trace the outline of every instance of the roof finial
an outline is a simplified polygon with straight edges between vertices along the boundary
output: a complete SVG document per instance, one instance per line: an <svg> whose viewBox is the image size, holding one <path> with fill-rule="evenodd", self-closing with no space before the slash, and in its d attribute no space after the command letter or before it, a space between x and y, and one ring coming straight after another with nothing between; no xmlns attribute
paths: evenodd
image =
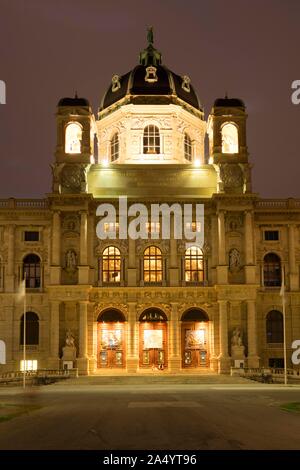
<svg viewBox="0 0 300 470"><path fill-rule="evenodd" d="M77 90L75 90L75 97L77 100L78 97Z"/></svg>
<svg viewBox="0 0 300 470"><path fill-rule="evenodd" d="M229 92L225 91L225 99L228 99L228 93Z"/></svg>
<svg viewBox="0 0 300 470"><path fill-rule="evenodd" d="M148 45L153 45L154 41L153 28L152 26L147 28L147 37Z"/></svg>

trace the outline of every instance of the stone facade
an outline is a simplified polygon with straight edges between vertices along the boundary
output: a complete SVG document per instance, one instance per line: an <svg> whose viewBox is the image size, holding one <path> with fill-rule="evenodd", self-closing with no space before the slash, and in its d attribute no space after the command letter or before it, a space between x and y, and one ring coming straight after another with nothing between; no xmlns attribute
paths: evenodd
<svg viewBox="0 0 300 470"><path fill-rule="evenodd" d="M26 311L36 313L38 323L38 339L28 340L27 360L36 360L39 368L60 368L64 366L63 350L67 333L75 340L68 358L75 354L72 365L82 374L113 372L141 373L163 364L164 373L207 368L219 372L228 372L237 360L244 361L245 368L280 364L283 357L283 348L280 322L268 323L268 316L271 311L282 312L281 282L283 271L285 279L287 360L291 368L291 341L300 338L300 199L266 200L251 191L251 172L246 143L246 112L242 101L225 98L216 101L206 124L203 112L178 99L171 104L147 102L131 103L128 96L100 111L96 120L87 101L77 98L60 100L57 110L57 146L53 167L53 192L41 200L1 199L0 204L0 339L5 344L6 356L0 370L18 370L23 356L22 335L23 302L17 292L25 271L29 273L26 295ZM202 203L205 208L204 242L202 249L204 273L202 278L192 283L186 276L186 257L185 240L150 240L99 240L96 235L97 207L102 202L109 202L117 206L117 197L126 195L129 203ZM146 282L144 272L144 252L150 246L157 246L161 251L162 274L157 282ZM120 269L115 278L108 281L103 276L103 252L111 246L118 248L120 255ZM238 151L227 153L222 146L222 128L229 122L237 128ZM69 151L65 139L67 125L78 122L82 133L80 140L81 150L76 153ZM144 153L144 128L155 125L159 132L160 152ZM164 334L160 348L145 348L144 331L148 322ZM187 345L185 336L195 329L198 323L206 338L201 347ZM117 159L110 163L111 139L116 132L118 136ZM185 159L185 133L190 136L192 148L190 162ZM209 137L209 157L205 158L206 129ZM268 261L267 254L277 255L277 261ZM151 324L151 314L162 316ZM94 153L94 137L96 133L98 150ZM103 320L105 312L117 316ZM144 312L150 312L147 320L142 320ZM109 325L108 333L103 333L104 325ZM103 346L104 337L111 342Z"/></svg>

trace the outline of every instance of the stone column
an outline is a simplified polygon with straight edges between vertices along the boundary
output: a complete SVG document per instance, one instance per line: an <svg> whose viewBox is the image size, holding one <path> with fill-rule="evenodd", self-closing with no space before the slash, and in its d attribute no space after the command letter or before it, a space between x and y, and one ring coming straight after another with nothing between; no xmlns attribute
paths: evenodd
<svg viewBox="0 0 300 470"><path fill-rule="evenodd" d="M225 300L218 300L219 308L219 333L220 353L218 359L219 363L218 364L218 369L219 373L224 373L229 372L230 366L230 358L228 352L228 319L227 306L228 302Z"/></svg>
<svg viewBox="0 0 300 470"><path fill-rule="evenodd" d="M8 227L8 258L7 271L6 282L4 282L4 285L6 285L6 291L10 292L14 292L14 267L15 255L14 251L15 247L15 225L11 224Z"/></svg>
<svg viewBox="0 0 300 470"><path fill-rule="evenodd" d="M251 284L255 283L255 277L254 254L254 238L253 219L253 215L251 211L246 211L244 217L244 221L245 231L244 240L245 262L245 281L247 284Z"/></svg>
<svg viewBox="0 0 300 470"><path fill-rule="evenodd" d="M52 265L57 266L61 265L60 264L60 249L61 231L61 227L60 212L56 210L53 214L52 227Z"/></svg>
<svg viewBox="0 0 300 470"><path fill-rule="evenodd" d="M88 373L88 365L87 346L88 342L87 339L87 317L88 301L80 301L79 304L79 357L77 361L78 370L80 374L85 375Z"/></svg>
<svg viewBox="0 0 300 470"><path fill-rule="evenodd" d="M128 286L136 286L137 282L136 275L137 277L136 260L136 253L135 249L136 247L135 240L129 237L128 240L128 261L127 278Z"/></svg>
<svg viewBox="0 0 300 470"><path fill-rule="evenodd" d="M178 318L178 303L172 301L171 306L172 308L170 321L168 323L169 328L168 335L168 340L169 346L168 350L169 358L169 368L171 372L178 372L181 368L181 358L180 337L181 337L180 333L181 324Z"/></svg>
<svg viewBox="0 0 300 470"><path fill-rule="evenodd" d="M259 358L257 352L257 328L256 309L256 305L255 300L247 300L247 319L248 351L248 358L247 362L249 368L255 368L259 367Z"/></svg>
<svg viewBox="0 0 300 470"><path fill-rule="evenodd" d="M138 343L138 322L136 318L136 302L128 302L128 311L127 334L127 371L132 373L136 373L138 368L139 357L138 356L139 352Z"/></svg>
<svg viewBox="0 0 300 470"><path fill-rule="evenodd" d="M228 284L228 267L226 261L226 248L225 225L225 218L224 211L220 210L218 213L218 255L217 278L217 284Z"/></svg>
<svg viewBox="0 0 300 470"><path fill-rule="evenodd" d="M288 226L288 230L289 252L289 280L290 290L293 291L298 290L298 282L299 284L296 265L295 250L295 244L294 227L293 223ZM285 281L287 285L287 276L285 273Z"/></svg>
<svg viewBox="0 0 300 470"><path fill-rule="evenodd" d="M49 323L50 331L50 357L48 361L49 367L54 369L58 369L60 360L59 359L59 321L60 301L50 301L50 325Z"/></svg>
<svg viewBox="0 0 300 470"><path fill-rule="evenodd" d="M80 225L80 266L78 267L79 273L79 284L89 284L89 271L87 255L88 254L87 243L87 211L81 211L80 216L81 216Z"/></svg>
<svg viewBox="0 0 300 470"><path fill-rule="evenodd" d="M85 211L81 211L80 216L81 214L80 223L80 265L87 265L87 212Z"/></svg>
<svg viewBox="0 0 300 470"><path fill-rule="evenodd" d="M52 226L51 252L50 282L50 283L56 285L60 284L60 279L61 269L60 262L61 240L61 219L59 210L53 213Z"/></svg>

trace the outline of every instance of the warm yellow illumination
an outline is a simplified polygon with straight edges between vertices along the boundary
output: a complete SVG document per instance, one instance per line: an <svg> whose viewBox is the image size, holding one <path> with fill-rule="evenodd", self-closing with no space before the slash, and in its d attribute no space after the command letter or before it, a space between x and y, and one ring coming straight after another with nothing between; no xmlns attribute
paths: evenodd
<svg viewBox="0 0 300 470"><path fill-rule="evenodd" d="M37 360L26 360L25 363L25 370L28 371L36 371L37 369ZM20 363L20 370L23 371L24 371L24 360L21 360Z"/></svg>
<svg viewBox="0 0 300 470"><path fill-rule="evenodd" d="M104 167L108 167L109 166L109 162L107 158L106 158L102 160L102 164Z"/></svg>
<svg viewBox="0 0 300 470"><path fill-rule="evenodd" d="M238 153L238 132L237 128L234 124L230 123L226 123L222 128L222 153Z"/></svg>
<svg viewBox="0 0 300 470"><path fill-rule="evenodd" d="M81 151L82 129L80 124L76 122L72 122L67 125L65 133L65 153L72 154L79 154Z"/></svg>
<svg viewBox="0 0 300 470"><path fill-rule="evenodd" d="M194 162L194 166L196 167L200 167L201 163L199 159L196 159Z"/></svg>

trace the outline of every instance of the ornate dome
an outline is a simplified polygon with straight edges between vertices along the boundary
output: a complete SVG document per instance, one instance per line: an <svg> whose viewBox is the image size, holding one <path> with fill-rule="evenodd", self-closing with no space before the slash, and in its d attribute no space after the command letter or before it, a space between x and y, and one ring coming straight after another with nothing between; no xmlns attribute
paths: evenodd
<svg viewBox="0 0 300 470"><path fill-rule="evenodd" d="M138 104L168 104L172 103L181 105L191 112L200 111L204 111L198 99L197 95L187 75L180 76L170 70L162 64L161 58L161 54L153 45L153 36L152 27L148 31L148 47L140 53L140 63L134 69L122 76L116 75L112 76L112 82L102 99L100 107L100 113L122 100L122 105L131 103Z"/></svg>

